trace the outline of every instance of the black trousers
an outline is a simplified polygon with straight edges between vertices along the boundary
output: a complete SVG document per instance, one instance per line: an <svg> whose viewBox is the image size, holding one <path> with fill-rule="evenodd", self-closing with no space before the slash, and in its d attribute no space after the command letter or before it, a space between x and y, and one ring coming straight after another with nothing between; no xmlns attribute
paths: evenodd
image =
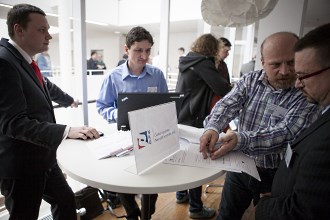
<svg viewBox="0 0 330 220"><path fill-rule="evenodd" d="M261 180L261 182L257 180L251 176L245 173L227 172L225 181L221 197L221 201L218 215L216 220L241 220L244 213L251 203L251 199L256 206L260 198L260 193L266 193L271 192L272 183L274 176L276 172L276 169L269 169L261 168L257 167Z"/></svg>
<svg viewBox="0 0 330 220"><path fill-rule="evenodd" d="M60 168L59 168L57 164L40 176L36 177L26 177L18 179L0 179L0 185L1 193L5 198L5 205L10 215L9 220L34 220L38 219L39 211L42 199L43 199L51 205L51 210L54 220L77 220L75 199L73 191L69 186Z"/></svg>
<svg viewBox="0 0 330 220"><path fill-rule="evenodd" d="M142 194L141 203L141 211L139 208L136 202L135 198L135 194L130 194L118 193L118 196L125 209L127 216L127 220L138 220L139 215L140 216L142 220L147 220L151 219L152 214L155 212L155 208L157 199L158 198L158 194Z"/></svg>

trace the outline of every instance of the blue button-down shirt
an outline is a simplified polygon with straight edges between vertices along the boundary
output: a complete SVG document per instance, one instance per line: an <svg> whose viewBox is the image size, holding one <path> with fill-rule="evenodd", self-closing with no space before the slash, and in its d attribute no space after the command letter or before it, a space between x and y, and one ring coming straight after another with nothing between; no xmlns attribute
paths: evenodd
<svg viewBox="0 0 330 220"><path fill-rule="evenodd" d="M137 76L130 73L130 72L127 66L127 61L125 63L111 70L106 76L103 82L100 90L98 99L96 101L96 107L99 114L103 116L103 118L109 122L116 122L117 116L117 107L118 93L123 92L168 92L168 88L163 72L158 68L148 64L146 64L141 74Z"/></svg>
<svg viewBox="0 0 330 220"><path fill-rule="evenodd" d="M207 117L205 129L211 129L220 133L232 119L238 117L239 121L237 134L238 138L238 143L234 150L240 150L246 154L255 158L257 167L270 168L277 168L283 156L288 143L290 143L306 128L318 118L319 110L317 106L307 102L301 91L293 87L289 89L275 90L268 82L265 78L265 71L255 71L244 75L236 84L230 92L216 104L211 114ZM283 108L285 115L280 115L275 113L276 106Z"/></svg>

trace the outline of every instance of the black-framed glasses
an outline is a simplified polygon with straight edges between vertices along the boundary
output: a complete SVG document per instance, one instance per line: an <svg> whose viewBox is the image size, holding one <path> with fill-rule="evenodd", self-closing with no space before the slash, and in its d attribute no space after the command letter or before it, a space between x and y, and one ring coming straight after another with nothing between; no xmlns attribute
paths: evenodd
<svg viewBox="0 0 330 220"><path fill-rule="evenodd" d="M320 74L329 69L330 69L330 65L329 67L324 68L320 70L307 74L303 75L299 73L296 73L297 78L302 84L304 86L303 80L307 78L309 78L316 75Z"/></svg>

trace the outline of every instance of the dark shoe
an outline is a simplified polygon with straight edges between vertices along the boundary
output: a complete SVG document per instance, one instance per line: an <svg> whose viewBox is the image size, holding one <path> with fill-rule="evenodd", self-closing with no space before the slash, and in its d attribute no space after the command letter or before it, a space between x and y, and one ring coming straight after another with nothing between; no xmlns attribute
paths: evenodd
<svg viewBox="0 0 330 220"><path fill-rule="evenodd" d="M203 207L203 209L199 212L191 212L189 213L189 217L193 219L208 219L214 217L216 213L215 209L211 208Z"/></svg>
<svg viewBox="0 0 330 220"><path fill-rule="evenodd" d="M181 198L177 198L176 200L176 203L179 204L188 203L189 201L189 194L185 194L187 195L183 195Z"/></svg>

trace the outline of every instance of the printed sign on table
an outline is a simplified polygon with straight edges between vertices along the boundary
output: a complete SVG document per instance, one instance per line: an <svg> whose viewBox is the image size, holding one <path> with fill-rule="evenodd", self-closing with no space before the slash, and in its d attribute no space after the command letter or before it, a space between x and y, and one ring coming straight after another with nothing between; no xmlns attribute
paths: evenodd
<svg viewBox="0 0 330 220"><path fill-rule="evenodd" d="M130 112L128 113L134 151L137 173L139 174L155 165L176 152L180 149L176 109L174 101L169 103L163 104Z"/></svg>

